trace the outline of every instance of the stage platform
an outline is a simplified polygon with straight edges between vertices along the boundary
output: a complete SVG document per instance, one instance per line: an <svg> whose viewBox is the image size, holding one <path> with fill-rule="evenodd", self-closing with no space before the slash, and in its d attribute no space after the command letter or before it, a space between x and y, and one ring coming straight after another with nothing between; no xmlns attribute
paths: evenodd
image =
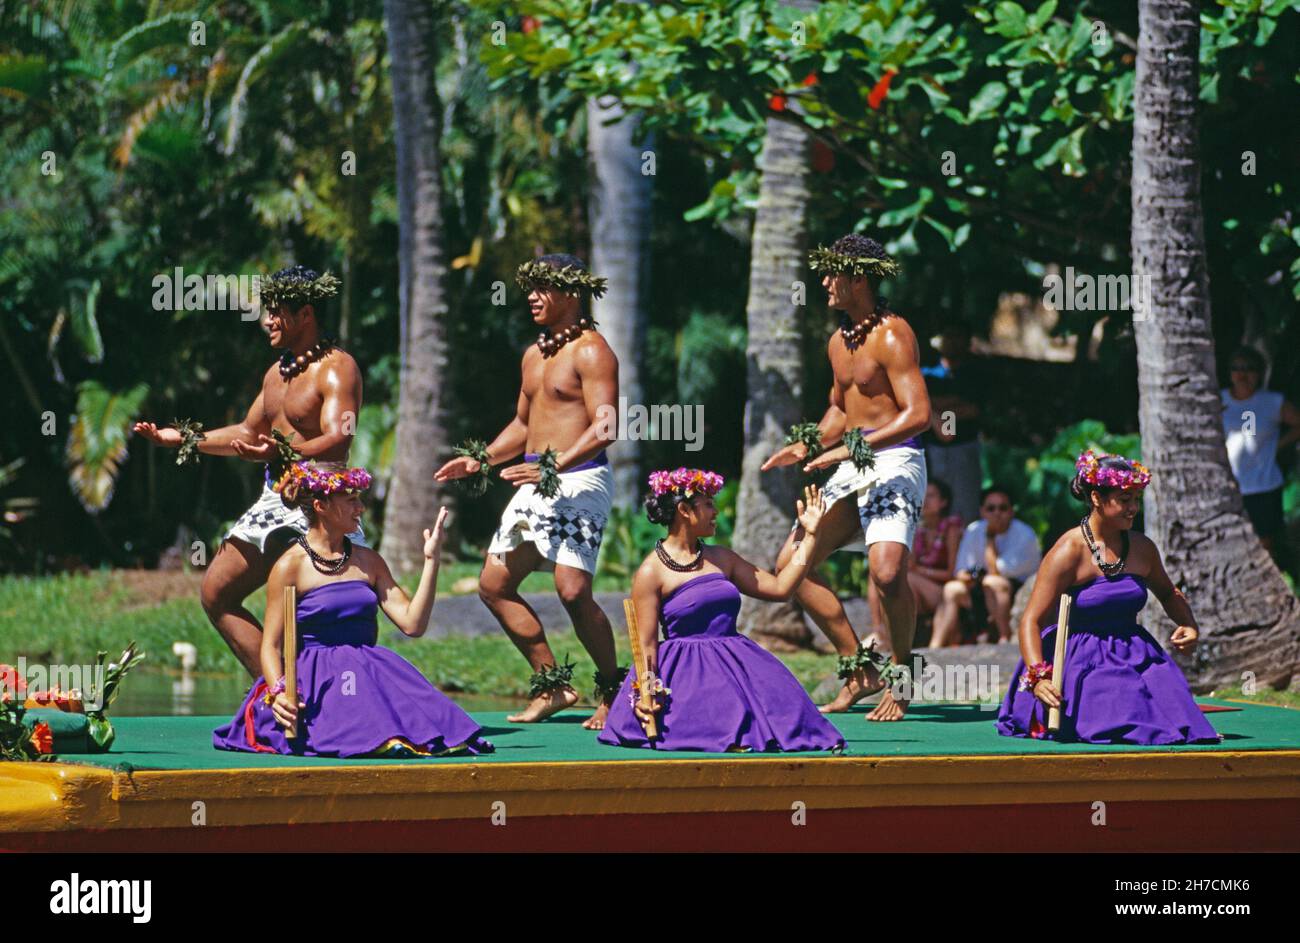
<svg viewBox="0 0 1300 943"><path fill-rule="evenodd" d="M229 717L117 718L117 743L110 754L61 754L59 764L0 764L0 850L485 850L880 850L879 835L901 850L1022 851L1029 836L1051 834L1060 850L1300 850L1300 710L1201 699L1222 743L1174 747L1091 746L998 737L994 711L975 705L915 705L900 724L869 724L862 709L832 718L848 741L845 755L668 753L605 746L580 726L586 711L573 710L543 725L510 725L503 714L475 714L498 751L488 756L393 761L311 759L218 751L211 747L211 730Z"/></svg>

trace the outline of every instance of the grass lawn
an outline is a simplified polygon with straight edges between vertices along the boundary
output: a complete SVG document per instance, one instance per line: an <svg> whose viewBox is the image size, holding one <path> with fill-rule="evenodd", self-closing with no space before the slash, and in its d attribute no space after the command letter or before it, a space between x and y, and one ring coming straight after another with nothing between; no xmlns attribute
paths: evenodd
<svg viewBox="0 0 1300 943"><path fill-rule="evenodd" d="M177 641L190 641L198 651L197 673L239 677L243 669L208 622L198 602L198 574L136 571L97 572L39 577L0 577L0 662L14 663L19 656L44 664L89 664L100 649L115 655L134 639L150 657L138 670L159 673L177 668L171 645ZM502 635L399 640L397 630L381 619L380 643L393 647L442 690L502 698L526 698L528 673L514 646ZM778 656L810 692L836 669L834 657L811 652L782 653ZM584 694L590 693L594 667L573 632L555 632L549 637L559 659L575 663L575 686ZM1216 691L1214 695L1300 709L1300 693L1262 689L1246 695L1238 688ZM461 563L444 568L440 583L443 593L450 592L455 581L477 575L478 563ZM550 576L534 573L524 584L525 591L551 591ZM259 618L265 607L264 592L259 590L246 604ZM616 631L621 661L628 661L626 637Z"/></svg>

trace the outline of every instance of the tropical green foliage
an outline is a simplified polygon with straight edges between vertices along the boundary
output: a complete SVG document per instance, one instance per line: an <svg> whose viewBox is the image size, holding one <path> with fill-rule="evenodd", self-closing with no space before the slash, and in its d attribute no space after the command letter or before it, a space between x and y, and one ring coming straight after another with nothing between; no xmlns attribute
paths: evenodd
<svg viewBox="0 0 1300 943"><path fill-rule="evenodd" d="M657 160L648 335L643 376L647 401L704 405L704 449L684 454L680 442L645 442L645 469L689 462L737 475L743 424L744 316L757 158L769 114L802 122L813 131L814 239L823 242L856 227L880 232L905 267L893 293L923 339L954 318L984 324L1001 291L1038 291L1047 264L1105 273L1127 269L1133 8L1120 0L1020 5L1006 0L828 0L807 13L762 0L679 0L657 4L480 1L439 4L446 239L449 250L451 441L493 435L513 414L520 353L535 335L511 276L536 250L586 252L585 99L609 90L645 113ZM124 0L108 4L0 0L0 319L0 357L10 381L11 420L0 431L0 456L26 458L2 487L27 499L0 526L3 565L37 569L85 562L152 563L181 529L212 536L255 498L258 471L231 458L175 469L172 455L120 434L129 413L160 422L186 415L212 429L242 418L274 353L241 311L154 310L155 277L174 273L254 275L297 261L341 276L341 294L324 306L325 321L364 367L365 395L354 456L380 473L372 497L382 502L392 453L397 366L396 217L389 67L381 4L372 0ZM1202 13L1205 181L1216 327L1228 349L1248 322L1280 351L1300 348L1293 298L1300 276L1294 190L1296 81L1285 51L1300 46L1300 2L1221 0ZM809 415L825 402L824 341L832 322L812 291L806 335ZM511 489L498 486L457 510L467 552L486 539ZM1097 376L1104 387L1134 372L1122 317L1109 318ZM1061 330L1091 331L1095 312L1066 315ZM1275 388L1295 382L1294 373L1274 371ZM1068 422L1095 413L1082 401Z"/></svg>

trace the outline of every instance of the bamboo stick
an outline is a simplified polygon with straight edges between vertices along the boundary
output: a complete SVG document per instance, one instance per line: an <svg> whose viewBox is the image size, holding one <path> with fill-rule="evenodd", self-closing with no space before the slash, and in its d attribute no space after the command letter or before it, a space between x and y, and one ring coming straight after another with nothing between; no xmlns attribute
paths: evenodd
<svg viewBox="0 0 1300 943"><path fill-rule="evenodd" d="M633 601L629 598L623 601L632 655L633 667L638 683L640 707L649 714L649 719L642 724L648 738L652 739L658 735L656 722L652 710L653 704L651 688L654 680L643 652Z"/></svg>
<svg viewBox="0 0 1300 943"><path fill-rule="evenodd" d="M297 698L297 666L298 642L296 624L296 590L294 586L286 586L284 590L283 603L283 621L284 625L283 640L285 690L293 701L296 710L298 705ZM286 732L285 737L291 739L298 737L298 727L296 721Z"/></svg>
<svg viewBox="0 0 1300 943"><path fill-rule="evenodd" d="M1062 594L1060 598L1052 670L1052 683L1063 703L1065 680L1065 670L1066 652L1069 630L1069 622L1072 600L1070 594ZM1059 731L1061 719L1061 710L1058 706L1049 709L1048 730L1054 732Z"/></svg>

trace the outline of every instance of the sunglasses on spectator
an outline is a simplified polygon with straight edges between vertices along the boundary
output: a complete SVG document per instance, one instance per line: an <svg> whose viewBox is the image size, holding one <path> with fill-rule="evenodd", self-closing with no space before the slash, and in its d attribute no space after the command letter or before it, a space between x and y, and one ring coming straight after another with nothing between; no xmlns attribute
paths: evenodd
<svg viewBox="0 0 1300 943"><path fill-rule="evenodd" d="M983 506L983 510L991 512L1002 511L1007 511L1011 510L1011 504L987 504Z"/></svg>
<svg viewBox="0 0 1300 943"><path fill-rule="evenodd" d="M1237 363L1231 365L1230 370L1232 372L1246 372L1255 373L1259 372L1253 365Z"/></svg>

